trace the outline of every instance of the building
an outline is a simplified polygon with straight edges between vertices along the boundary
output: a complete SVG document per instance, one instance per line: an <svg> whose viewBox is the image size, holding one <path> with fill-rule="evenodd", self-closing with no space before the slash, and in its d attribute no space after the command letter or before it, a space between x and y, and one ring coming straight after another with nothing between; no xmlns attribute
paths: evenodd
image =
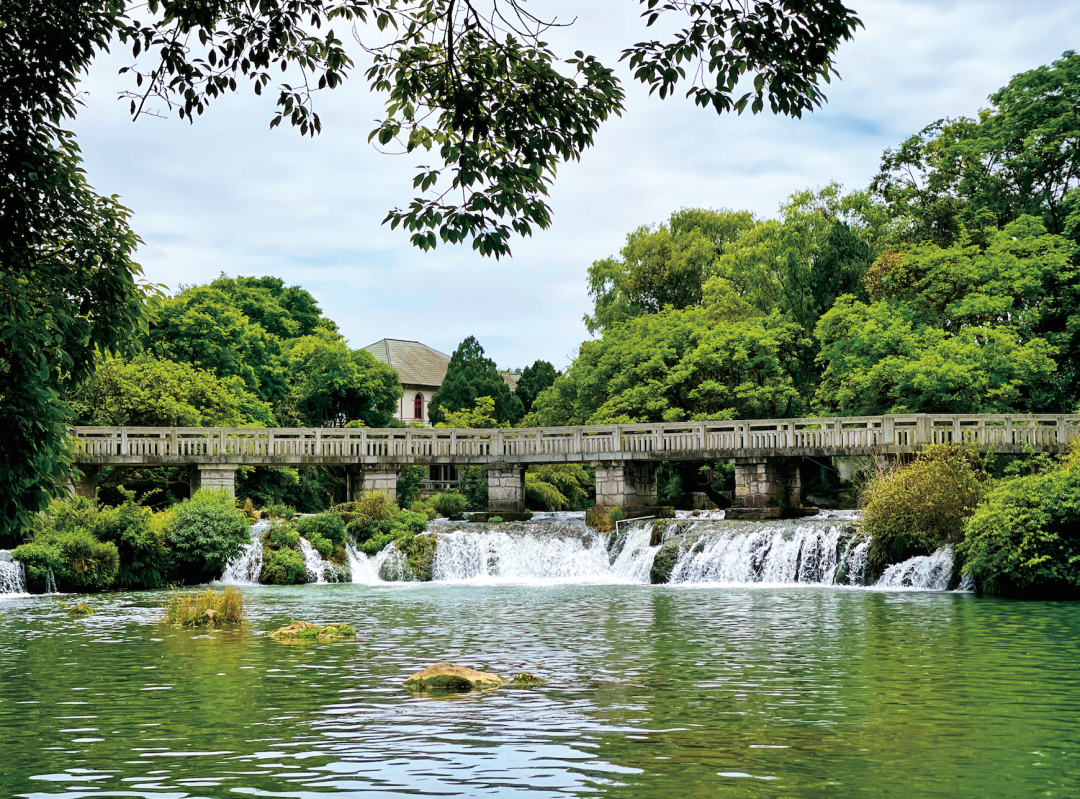
<svg viewBox="0 0 1080 799"><path fill-rule="evenodd" d="M404 423L421 422L428 425L428 406L432 397L443 382L451 357L419 342L393 339L383 339L365 347L376 359L394 369L405 392L399 403L398 419Z"/></svg>

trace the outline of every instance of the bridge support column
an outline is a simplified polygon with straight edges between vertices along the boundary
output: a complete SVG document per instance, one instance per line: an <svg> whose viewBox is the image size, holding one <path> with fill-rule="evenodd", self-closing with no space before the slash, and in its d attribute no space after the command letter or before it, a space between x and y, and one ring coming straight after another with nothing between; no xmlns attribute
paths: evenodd
<svg viewBox="0 0 1080 799"><path fill-rule="evenodd" d="M770 458L762 460L737 458L732 461L735 467L735 504L742 507L790 507L800 503L801 481L799 470L799 460L795 458Z"/></svg>
<svg viewBox="0 0 1080 799"><path fill-rule="evenodd" d="M190 484L192 493L202 489L224 490L231 497L235 497L235 478L238 467L234 464L198 464L192 471Z"/></svg>
<svg viewBox="0 0 1080 799"><path fill-rule="evenodd" d="M73 471L69 476L68 490L73 496L84 497L95 499L97 490L100 467L91 465L82 465L78 467L79 474Z"/></svg>
<svg viewBox="0 0 1080 799"><path fill-rule="evenodd" d="M656 465L649 462L624 461L601 462L596 465L596 506L603 508L642 506L656 506L658 501L656 474Z"/></svg>
<svg viewBox="0 0 1080 799"><path fill-rule="evenodd" d="M496 463L488 465L487 470L488 492L488 510L492 513L506 512L511 513L523 513L525 509L525 502L524 479L525 468L517 464Z"/></svg>
<svg viewBox="0 0 1080 799"><path fill-rule="evenodd" d="M349 472L349 500L358 501L364 493L371 491L378 491L387 495L391 500L396 501L396 495L398 475L398 464L371 464L352 467Z"/></svg>

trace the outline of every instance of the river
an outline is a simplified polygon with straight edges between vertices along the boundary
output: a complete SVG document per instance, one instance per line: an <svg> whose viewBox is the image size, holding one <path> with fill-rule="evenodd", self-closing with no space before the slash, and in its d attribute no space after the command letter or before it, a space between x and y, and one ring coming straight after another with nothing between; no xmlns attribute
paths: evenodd
<svg viewBox="0 0 1080 799"><path fill-rule="evenodd" d="M483 574L439 583L316 584L296 587L242 586L248 620L242 627L213 631L181 630L157 623L167 592L112 593L89 598L96 615L72 620L61 607L70 597L13 597L0 602L0 733L4 742L0 797L152 797L156 799L239 796L310 797L406 796L821 797L1076 797L1080 793L1080 607L1073 604L996 601L961 592L902 590L811 584L723 585L708 581L652 586L574 574L515 579L512 570L498 579ZM502 673L531 672L550 681L546 687L438 697L413 696L400 685L411 672L443 659ZM294 619L351 623L357 640L286 646L263 634Z"/></svg>

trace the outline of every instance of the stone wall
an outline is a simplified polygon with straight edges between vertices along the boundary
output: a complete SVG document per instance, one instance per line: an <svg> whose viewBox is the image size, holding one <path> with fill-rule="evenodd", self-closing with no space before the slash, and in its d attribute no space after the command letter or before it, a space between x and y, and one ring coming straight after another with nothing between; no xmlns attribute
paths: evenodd
<svg viewBox="0 0 1080 799"><path fill-rule="evenodd" d="M377 465L354 466L349 469L349 487L350 500L358 501L365 492L372 491L379 491L385 494L392 500L396 500L398 473L399 466L395 464L375 464Z"/></svg>
<svg viewBox="0 0 1080 799"><path fill-rule="evenodd" d="M800 501L801 482L798 459L771 458L762 460L738 459L734 460L735 470L735 505L743 507L787 507L798 505Z"/></svg>
<svg viewBox="0 0 1080 799"><path fill-rule="evenodd" d="M489 465L487 470L488 486L488 509L490 513L508 512L513 513L522 513L525 509L524 478L524 469L521 465L500 463Z"/></svg>
<svg viewBox="0 0 1080 799"><path fill-rule="evenodd" d="M616 461L598 463L596 467L596 507L606 508L639 506L655 506L657 502L656 464L648 462Z"/></svg>
<svg viewBox="0 0 1080 799"><path fill-rule="evenodd" d="M229 464L200 464L192 470L191 481L191 493L204 489L213 489L226 491L230 497L235 497L235 478L237 466Z"/></svg>

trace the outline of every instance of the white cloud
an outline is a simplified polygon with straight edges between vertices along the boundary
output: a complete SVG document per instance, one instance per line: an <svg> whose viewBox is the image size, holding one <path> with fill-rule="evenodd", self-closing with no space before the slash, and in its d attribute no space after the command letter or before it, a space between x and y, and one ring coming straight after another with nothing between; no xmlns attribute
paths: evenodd
<svg viewBox="0 0 1080 799"><path fill-rule="evenodd" d="M406 235L380 224L387 210L408 203L413 169L422 158L378 155L365 141L381 106L357 73L340 89L319 98L325 132L310 140L289 129L268 130L273 102L243 93L220 100L192 125L174 119L131 122L116 93L124 84L115 71L126 62L119 52L98 60L85 84L87 105L76 124L91 181L101 192L118 194L135 213L133 224L145 241L138 256L150 279L171 286L208 281L218 274L275 274L310 290L356 347L386 336L418 339L449 353L467 335L475 335L501 366L524 366L541 357L563 367L587 334L580 320L588 308L584 276L591 261L618 252L626 233L641 224L660 222L679 206L744 207L769 216L791 192L837 180L851 188L865 186L874 173L882 150L942 116L973 115L1012 74L1051 62L1079 38L1080 16L1071 2L932 2L851 0L866 26L837 56L842 79L828 88L829 105L802 120L750 115L718 117L680 98L662 102L629 83L626 113L606 124L582 162L563 166L551 195L554 226L514 245L515 256L501 261L481 258L466 247L441 246L428 254L412 248ZM562 19L579 16L575 26L550 37L615 63L620 48L645 36L628 0L594 0L588 3L547 2Z"/></svg>

